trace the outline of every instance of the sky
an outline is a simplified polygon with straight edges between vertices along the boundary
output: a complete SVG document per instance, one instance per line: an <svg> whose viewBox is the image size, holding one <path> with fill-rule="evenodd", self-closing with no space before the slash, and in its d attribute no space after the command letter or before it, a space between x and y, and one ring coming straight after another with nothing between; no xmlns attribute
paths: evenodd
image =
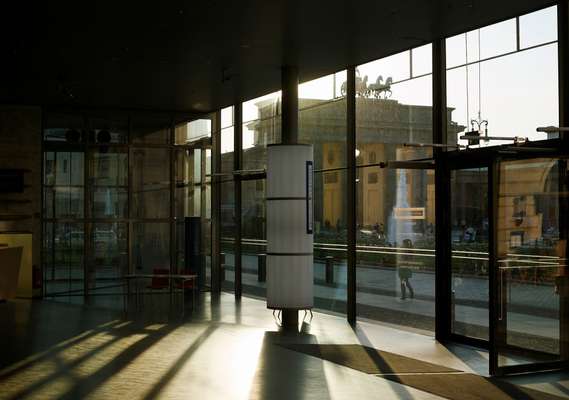
<svg viewBox="0 0 569 400"><path fill-rule="evenodd" d="M488 136L527 137L531 140L545 139L547 134L535 132L538 126L558 125L558 84L557 43L522 51L503 57L486 59L515 51L517 47L516 20L512 19L503 22L452 37L446 40L447 56L447 106L453 109L452 120L470 129L470 121L479 117L483 120L488 120ZM363 79L367 76L367 85L375 83L380 75L384 81L390 76L393 80L391 99L396 100L403 104L432 106L431 44L358 66L357 75ZM557 40L556 10L555 6L519 17L520 39L520 50ZM346 70L299 85L299 98L328 100L341 96L341 86L346 80ZM243 103L243 148L253 147L253 131L245 127L246 123L258 118L258 110L255 104L263 100L280 98L280 91ZM222 153L231 152L233 147L232 108L222 109ZM468 62L473 64L453 69ZM491 145L506 143L492 141Z"/></svg>

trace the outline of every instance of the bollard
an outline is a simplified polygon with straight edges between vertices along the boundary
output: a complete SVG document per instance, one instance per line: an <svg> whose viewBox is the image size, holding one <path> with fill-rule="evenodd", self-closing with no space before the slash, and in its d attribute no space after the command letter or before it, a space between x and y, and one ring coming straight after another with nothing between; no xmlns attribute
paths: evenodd
<svg viewBox="0 0 569 400"><path fill-rule="evenodd" d="M258 282L265 282L266 280L266 254L258 254Z"/></svg>
<svg viewBox="0 0 569 400"><path fill-rule="evenodd" d="M325 259L325 278L326 284L333 284L334 282L334 258L331 256L326 256Z"/></svg>

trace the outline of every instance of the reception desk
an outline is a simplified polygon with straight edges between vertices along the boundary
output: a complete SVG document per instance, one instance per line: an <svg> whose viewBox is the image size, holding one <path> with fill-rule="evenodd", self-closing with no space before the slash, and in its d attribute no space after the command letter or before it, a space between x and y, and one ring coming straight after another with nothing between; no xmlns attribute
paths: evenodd
<svg viewBox="0 0 569 400"><path fill-rule="evenodd" d="M32 233L0 233L0 298L12 298L14 289L16 297L32 298L34 294L33 288ZM10 297L4 294L4 290L10 292ZM17 273L13 282L13 273Z"/></svg>

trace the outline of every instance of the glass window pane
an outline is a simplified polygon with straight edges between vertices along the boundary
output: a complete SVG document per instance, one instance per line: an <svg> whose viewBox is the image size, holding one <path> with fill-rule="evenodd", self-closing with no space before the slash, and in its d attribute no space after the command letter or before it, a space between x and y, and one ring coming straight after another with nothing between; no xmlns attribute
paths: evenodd
<svg viewBox="0 0 569 400"><path fill-rule="evenodd" d="M83 266L84 254L84 227L82 223L57 223L45 222L43 230L43 250L42 259L44 266L44 272L46 296L73 291L81 295L84 288L84 270Z"/></svg>
<svg viewBox="0 0 569 400"><path fill-rule="evenodd" d="M338 87L346 86L346 71L331 75L299 85L299 142L313 144L314 152L314 166L316 170L326 168L336 168L346 166L346 110L347 104L345 98L337 98L335 94Z"/></svg>
<svg viewBox="0 0 569 400"><path fill-rule="evenodd" d="M122 218L127 216L128 182L128 155L125 151L109 149L102 152L98 150L91 151L90 162L90 176L92 199L92 216L95 218Z"/></svg>
<svg viewBox="0 0 569 400"><path fill-rule="evenodd" d="M314 303L316 307L330 310L341 313L346 313L347 291L347 217L346 212L347 192L346 188L347 180L346 170L320 172L314 173L314 254L313 258L314 278Z"/></svg>
<svg viewBox="0 0 569 400"><path fill-rule="evenodd" d="M488 26L480 29L480 59L484 59L492 57L514 51L516 51L517 44L516 31L516 19L511 19L506 21Z"/></svg>
<svg viewBox="0 0 569 400"><path fill-rule="evenodd" d="M266 297L266 286L265 282L266 266L266 220L265 197L265 179L251 180L242 182L242 278L243 292L260 297Z"/></svg>
<svg viewBox="0 0 569 400"><path fill-rule="evenodd" d="M360 81L360 84L383 83L390 78L394 82L396 82L410 78L410 65L411 67L410 51L405 51L400 53L364 64L357 67L356 74L356 87Z"/></svg>
<svg viewBox="0 0 569 400"><path fill-rule="evenodd" d="M208 137L211 137L212 127L212 119L199 119L192 121L186 122L179 124L175 127L175 144L179 144L178 145L190 143L194 141Z"/></svg>
<svg viewBox="0 0 569 400"><path fill-rule="evenodd" d="M133 227L132 250L131 248L134 267L136 273L152 273L157 269L170 269L170 223L134 223Z"/></svg>
<svg viewBox="0 0 569 400"><path fill-rule="evenodd" d="M135 218L168 218L170 215L170 186L169 149L163 148L131 148L132 178L132 193L131 216Z"/></svg>
<svg viewBox="0 0 569 400"><path fill-rule="evenodd" d="M234 252L236 229L235 213L234 184L232 177L230 180L223 179L220 185L221 210L220 211L220 224L221 238L220 242L221 252L221 279L223 288L229 290L234 290L235 275L235 250Z"/></svg>
<svg viewBox="0 0 569 400"><path fill-rule="evenodd" d="M259 119L263 119L275 116L280 114L280 107L281 91L270 93L242 103L242 113L243 111L242 119L243 123Z"/></svg>
<svg viewBox="0 0 569 400"><path fill-rule="evenodd" d="M539 158L501 162L497 198L497 279L501 294L495 305L497 314L496 329L502 334L495 336L499 366L566 360L567 355L563 350L563 324L567 322L563 304L567 301L567 207L567 158Z"/></svg>
<svg viewBox="0 0 569 400"><path fill-rule="evenodd" d="M361 316L401 325L434 331L434 173L430 170L407 170L381 169L378 164L395 160L413 160L432 156L431 148L407 147L404 143L432 143L432 74L428 75L399 82L383 82L383 86L371 87L376 90L356 97L356 161L358 166L357 183L357 313ZM401 77L409 77L409 52L404 52L395 74ZM368 69L370 76L382 75L381 69ZM382 59L365 65L382 66ZM425 50L429 45L421 49L426 59L431 58Z"/></svg>
<svg viewBox="0 0 569 400"><path fill-rule="evenodd" d="M176 187L175 210L176 217L179 218L194 216L200 216L202 212L202 206L201 202L202 198L201 166L201 159L202 149L190 149L186 150L180 150L176 151Z"/></svg>
<svg viewBox="0 0 569 400"><path fill-rule="evenodd" d="M225 108L221 110L221 128L226 128L234 125L234 108L235 107L231 106Z"/></svg>
<svg viewBox="0 0 569 400"><path fill-rule="evenodd" d="M92 216L95 218L123 218L127 217L127 206L128 196L127 189L121 188L92 188Z"/></svg>
<svg viewBox="0 0 569 400"><path fill-rule="evenodd" d="M465 48L467 52L466 57L469 63L475 62L480 60L480 30L479 29L472 31L465 34L466 39L465 40Z"/></svg>
<svg viewBox="0 0 569 400"><path fill-rule="evenodd" d="M466 62L466 34L460 34L446 39L445 43L446 53L446 67L449 68L465 64Z"/></svg>
<svg viewBox="0 0 569 400"><path fill-rule="evenodd" d="M220 131L221 147L221 171L226 172L233 171L233 167L234 139L234 130L233 126L225 128Z"/></svg>
<svg viewBox="0 0 569 400"><path fill-rule="evenodd" d="M243 118L242 135L243 157L243 169L263 169L266 165L266 148L268 144L279 143L281 135L281 125L280 110L281 92L279 91L243 103Z"/></svg>
<svg viewBox="0 0 569 400"><path fill-rule="evenodd" d="M410 157L408 159L416 159L428 156L431 151L427 148L422 149L416 148L412 151L395 152L395 147L403 147L403 143L432 143L432 75L422 77L391 85L388 91L377 98L369 98L357 97L356 102L357 140L356 160L358 165L374 164L391 160L403 160L395 157Z"/></svg>
<svg viewBox="0 0 569 400"><path fill-rule="evenodd" d="M44 218L81 218L84 214L84 154L81 152L64 152L44 152L44 183L43 194L44 198L43 207L43 214Z"/></svg>
<svg viewBox="0 0 569 400"><path fill-rule="evenodd" d="M483 168L475 169L455 170L451 172L451 200L450 204L451 220L451 283L452 287L451 310L451 328L453 333L481 339L488 340L489 334L488 306L489 292L488 274L489 270L489 250L488 189L488 168Z"/></svg>
<svg viewBox="0 0 569 400"><path fill-rule="evenodd" d="M468 142L457 139L466 131L472 129L472 120L488 121L488 136L513 137L525 137L533 141L556 137L557 134L536 133L536 127L543 126L557 125L559 120L558 111L558 89L557 44L552 44L452 70L447 72L447 98L449 121L449 144L458 141L461 145ZM496 140L481 142L482 146L503 144L508 142ZM474 122L474 129L478 130L478 123ZM482 134L486 125L482 124ZM526 78L532 76L531 81Z"/></svg>
<svg viewBox="0 0 569 400"><path fill-rule="evenodd" d="M379 167L358 168L357 195L358 219L357 244L357 313L361 316L395 324L434 332L435 312L435 257L434 172L429 170L380 169Z"/></svg>
<svg viewBox="0 0 569 400"><path fill-rule="evenodd" d="M519 17L520 31L520 48L526 48L557 40L557 6L553 6L539 11L524 15Z"/></svg>
<svg viewBox="0 0 569 400"><path fill-rule="evenodd" d="M412 49L412 76L415 77L420 75L429 74L432 72L432 44L428 44L426 45Z"/></svg>
<svg viewBox="0 0 569 400"><path fill-rule="evenodd" d="M127 233L127 225L119 223L96 223L92 225L90 240L91 240L91 253L89 263L88 272L89 288L98 288L95 293L99 294L107 292L112 293L120 293L122 283L119 279L123 276L128 274Z"/></svg>
<svg viewBox="0 0 569 400"><path fill-rule="evenodd" d="M347 76L346 74L346 70L345 70L332 74L299 84L298 93L300 99L330 100L345 95L345 88ZM308 103L302 105L299 104L299 110L312 105ZM342 88L344 88L344 93L342 93Z"/></svg>

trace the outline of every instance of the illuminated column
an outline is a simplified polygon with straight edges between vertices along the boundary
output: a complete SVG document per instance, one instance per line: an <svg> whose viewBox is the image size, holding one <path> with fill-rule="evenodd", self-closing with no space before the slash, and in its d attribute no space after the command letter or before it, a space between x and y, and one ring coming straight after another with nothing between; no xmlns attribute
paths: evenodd
<svg viewBox="0 0 569 400"><path fill-rule="evenodd" d="M298 320L298 310L312 308L313 304L313 154L312 145L294 144L269 145L267 162L267 308L283 310L283 325L294 327Z"/></svg>

